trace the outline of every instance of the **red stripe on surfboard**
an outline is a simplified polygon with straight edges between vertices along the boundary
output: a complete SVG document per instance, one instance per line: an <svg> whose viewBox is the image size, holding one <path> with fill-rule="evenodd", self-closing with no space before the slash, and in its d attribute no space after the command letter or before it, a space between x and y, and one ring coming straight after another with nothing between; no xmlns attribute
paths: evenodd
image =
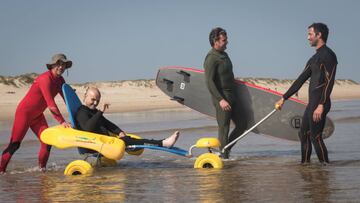
<svg viewBox="0 0 360 203"><path fill-rule="evenodd" d="M273 90L260 86L252 84L251 83L239 80L236 80L237 83L241 83L254 88L267 92L271 93L276 95L283 96L283 94L279 92ZM188 68L177 66L166 66L168 67L164 67L160 68L160 70L171 69L178 69L195 72L200 73L204 73L204 70L200 70L195 68ZM299 103L306 105L307 105L307 103L301 100L292 97L289 99Z"/></svg>

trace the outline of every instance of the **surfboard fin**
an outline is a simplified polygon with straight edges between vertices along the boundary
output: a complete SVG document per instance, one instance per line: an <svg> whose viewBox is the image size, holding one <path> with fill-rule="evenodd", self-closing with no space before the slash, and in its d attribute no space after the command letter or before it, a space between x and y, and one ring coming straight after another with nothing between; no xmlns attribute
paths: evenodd
<svg viewBox="0 0 360 203"><path fill-rule="evenodd" d="M173 96L171 100L174 100L182 104L183 104L184 100L184 98L176 96Z"/></svg>
<svg viewBox="0 0 360 203"><path fill-rule="evenodd" d="M182 70L178 71L177 72L177 73L185 76L190 77L191 76L190 73L186 72Z"/></svg>
<svg viewBox="0 0 360 203"><path fill-rule="evenodd" d="M173 90L174 82L168 79L164 78L163 78L162 82L165 83L166 83L167 87L167 91L172 92Z"/></svg>
<svg viewBox="0 0 360 203"><path fill-rule="evenodd" d="M165 78L163 78L163 82L167 84L168 85L172 85L174 82Z"/></svg>
<svg viewBox="0 0 360 203"><path fill-rule="evenodd" d="M177 73L183 75L184 79L184 81L189 83L190 82L190 78L191 74L185 71L181 70L176 72Z"/></svg>

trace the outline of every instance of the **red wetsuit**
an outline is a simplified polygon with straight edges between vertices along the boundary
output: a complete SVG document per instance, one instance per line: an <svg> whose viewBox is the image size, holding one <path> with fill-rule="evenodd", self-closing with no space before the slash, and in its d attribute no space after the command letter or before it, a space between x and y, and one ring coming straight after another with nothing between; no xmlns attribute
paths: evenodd
<svg viewBox="0 0 360 203"><path fill-rule="evenodd" d="M63 83L65 83L63 76L58 77L54 76L50 71L43 73L36 78L26 95L19 104L16 110L14 123L10 140L10 143L7 148L3 151L1 161L0 172L4 172L11 157L20 146L20 144L29 128L33 131L40 140L40 135L42 131L49 127L43 113L48 107L53 116L59 123L63 123L65 121L58 108L53 98L59 93L63 97L61 89ZM41 145L39 153L39 166L43 169L46 165L50 151L50 147L40 141Z"/></svg>

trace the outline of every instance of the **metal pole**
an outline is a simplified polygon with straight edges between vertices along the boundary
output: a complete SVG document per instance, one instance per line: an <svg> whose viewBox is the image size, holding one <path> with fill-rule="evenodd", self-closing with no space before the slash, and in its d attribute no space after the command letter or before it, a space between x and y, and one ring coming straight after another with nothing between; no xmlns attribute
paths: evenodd
<svg viewBox="0 0 360 203"><path fill-rule="evenodd" d="M228 144L222 149L222 153L224 153L227 148L236 142L240 139L247 135L250 132L259 125L266 120L271 116L277 111L277 109L273 109L272 111L257 123L237 138Z"/></svg>

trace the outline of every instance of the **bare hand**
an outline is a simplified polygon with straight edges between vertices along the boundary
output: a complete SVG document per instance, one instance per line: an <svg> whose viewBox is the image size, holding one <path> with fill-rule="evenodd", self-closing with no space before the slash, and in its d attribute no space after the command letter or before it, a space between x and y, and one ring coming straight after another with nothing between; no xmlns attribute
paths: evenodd
<svg viewBox="0 0 360 203"><path fill-rule="evenodd" d="M111 104L106 103L104 103L103 106L102 112L105 112L107 108L108 110L110 105Z"/></svg>
<svg viewBox="0 0 360 203"><path fill-rule="evenodd" d="M280 100L275 103L275 109L280 110L281 110L281 109L284 104L285 101L282 97Z"/></svg>
<svg viewBox="0 0 360 203"><path fill-rule="evenodd" d="M222 99L219 103L221 108L225 111L231 111L231 107L229 103L224 99Z"/></svg>
<svg viewBox="0 0 360 203"><path fill-rule="evenodd" d="M66 128L71 128L72 127L71 124L65 121L62 123L61 124L62 126Z"/></svg>
<svg viewBox="0 0 360 203"><path fill-rule="evenodd" d="M123 132L120 132L118 137L121 138L125 137L127 135Z"/></svg>
<svg viewBox="0 0 360 203"><path fill-rule="evenodd" d="M315 110L313 114L313 121L315 122L319 122L321 119L322 114L324 109L323 110L323 105L321 104L319 104L317 108Z"/></svg>

